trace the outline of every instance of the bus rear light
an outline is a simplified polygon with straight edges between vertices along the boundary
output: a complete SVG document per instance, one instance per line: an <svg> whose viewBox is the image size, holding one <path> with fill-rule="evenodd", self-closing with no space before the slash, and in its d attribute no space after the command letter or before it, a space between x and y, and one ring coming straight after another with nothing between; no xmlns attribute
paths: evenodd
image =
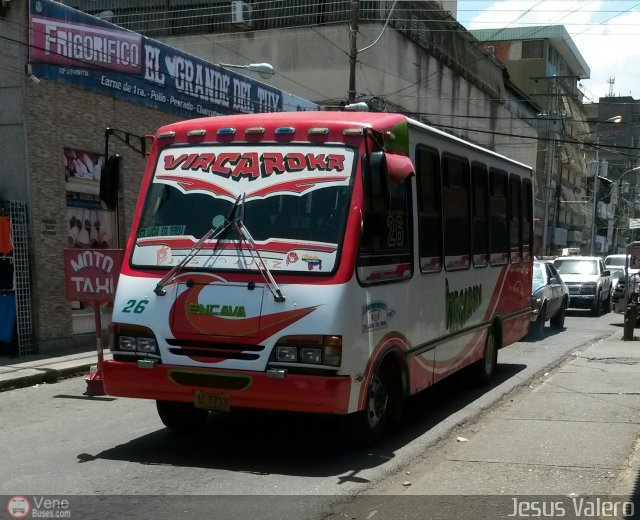
<svg viewBox="0 0 640 520"><path fill-rule="evenodd" d="M160 139L172 138L176 135L175 131L166 131L168 132L159 133L157 137Z"/></svg>
<svg viewBox="0 0 640 520"><path fill-rule="evenodd" d="M343 130L343 135L348 136L360 136L364 135L364 129L362 128L348 128Z"/></svg>
<svg viewBox="0 0 640 520"><path fill-rule="evenodd" d="M198 136L202 136L206 135L206 130L204 129L195 129L187 132L187 136L191 137Z"/></svg>
<svg viewBox="0 0 640 520"><path fill-rule="evenodd" d="M248 135L260 135L265 133L265 129L266 128L257 126L258 127L249 127L245 129L245 134Z"/></svg>

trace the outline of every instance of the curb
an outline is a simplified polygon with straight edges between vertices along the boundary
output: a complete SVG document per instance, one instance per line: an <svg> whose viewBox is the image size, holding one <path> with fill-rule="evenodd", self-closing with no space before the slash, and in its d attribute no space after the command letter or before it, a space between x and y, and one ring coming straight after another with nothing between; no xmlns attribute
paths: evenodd
<svg viewBox="0 0 640 520"><path fill-rule="evenodd" d="M23 372L30 372L37 371L38 373L31 373L20 375L19 371L15 376L0 380L0 392L20 388L42 384L52 384L64 379L78 376L84 374L89 374L90 367L95 365L95 360L75 366L57 369L53 368L24 369Z"/></svg>

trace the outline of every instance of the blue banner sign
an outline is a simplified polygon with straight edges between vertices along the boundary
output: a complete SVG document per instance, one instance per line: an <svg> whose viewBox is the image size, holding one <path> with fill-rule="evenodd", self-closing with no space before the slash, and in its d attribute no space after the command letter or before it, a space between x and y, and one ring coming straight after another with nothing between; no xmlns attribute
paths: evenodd
<svg viewBox="0 0 640 520"><path fill-rule="evenodd" d="M319 109L316 104L231 71L136 33L50 0L30 0L30 34L29 57L33 74L39 77L50 79L188 117L208 116L226 114L308 110Z"/></svg>

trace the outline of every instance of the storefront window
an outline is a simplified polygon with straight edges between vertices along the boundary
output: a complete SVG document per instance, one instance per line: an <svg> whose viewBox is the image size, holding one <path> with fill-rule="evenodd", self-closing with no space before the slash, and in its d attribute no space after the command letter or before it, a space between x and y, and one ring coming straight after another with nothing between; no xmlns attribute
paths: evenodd
<svg viewBox="0 0 640 520"><path fill-rule="evenodd" d="M99 199L99 185L101 168L104 162L104 156L95 153L68 148L64 148L65 181L66 179L67 220L68 226L66 247L99 249L116 247L116 212L102 209Z"/></svg>
<svg viewBox="0 0 640 520"><path fill-rule="evenodd" d="M105 160L103 155L91 152L69 148L65 148L63 157L65 173L67 233L65 247L70 248L102 249L111 248L117 248L117 212L105 210L101 207L99 198L101 169ZM80 302L71 302L71 307L73 311L73 334L81 334L95 331L94 314Z"/></svg>

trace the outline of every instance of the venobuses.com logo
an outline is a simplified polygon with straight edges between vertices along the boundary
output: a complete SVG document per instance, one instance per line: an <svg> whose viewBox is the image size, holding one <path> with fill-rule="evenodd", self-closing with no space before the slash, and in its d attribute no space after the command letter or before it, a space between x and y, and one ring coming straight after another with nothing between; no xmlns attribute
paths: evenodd
<svg viewBox="0 0 640 520"><path fill-rule="evenodd" d="M29 517L34 518L58 518L67 519L71 517L70 505L68 499L51 498L40 496L31 497L31 500L23 496L12 496L7 503L7 510L11 518L20 519Z"/></svg>
<svg viewBox="0 0 640 520"><path fill-rule="evenodd" d="M9 499L7 506L7 510L10 516L14 518L21 519L27 517L31 509L31 507L28 499L22 496L14 496Z"/></svg>

